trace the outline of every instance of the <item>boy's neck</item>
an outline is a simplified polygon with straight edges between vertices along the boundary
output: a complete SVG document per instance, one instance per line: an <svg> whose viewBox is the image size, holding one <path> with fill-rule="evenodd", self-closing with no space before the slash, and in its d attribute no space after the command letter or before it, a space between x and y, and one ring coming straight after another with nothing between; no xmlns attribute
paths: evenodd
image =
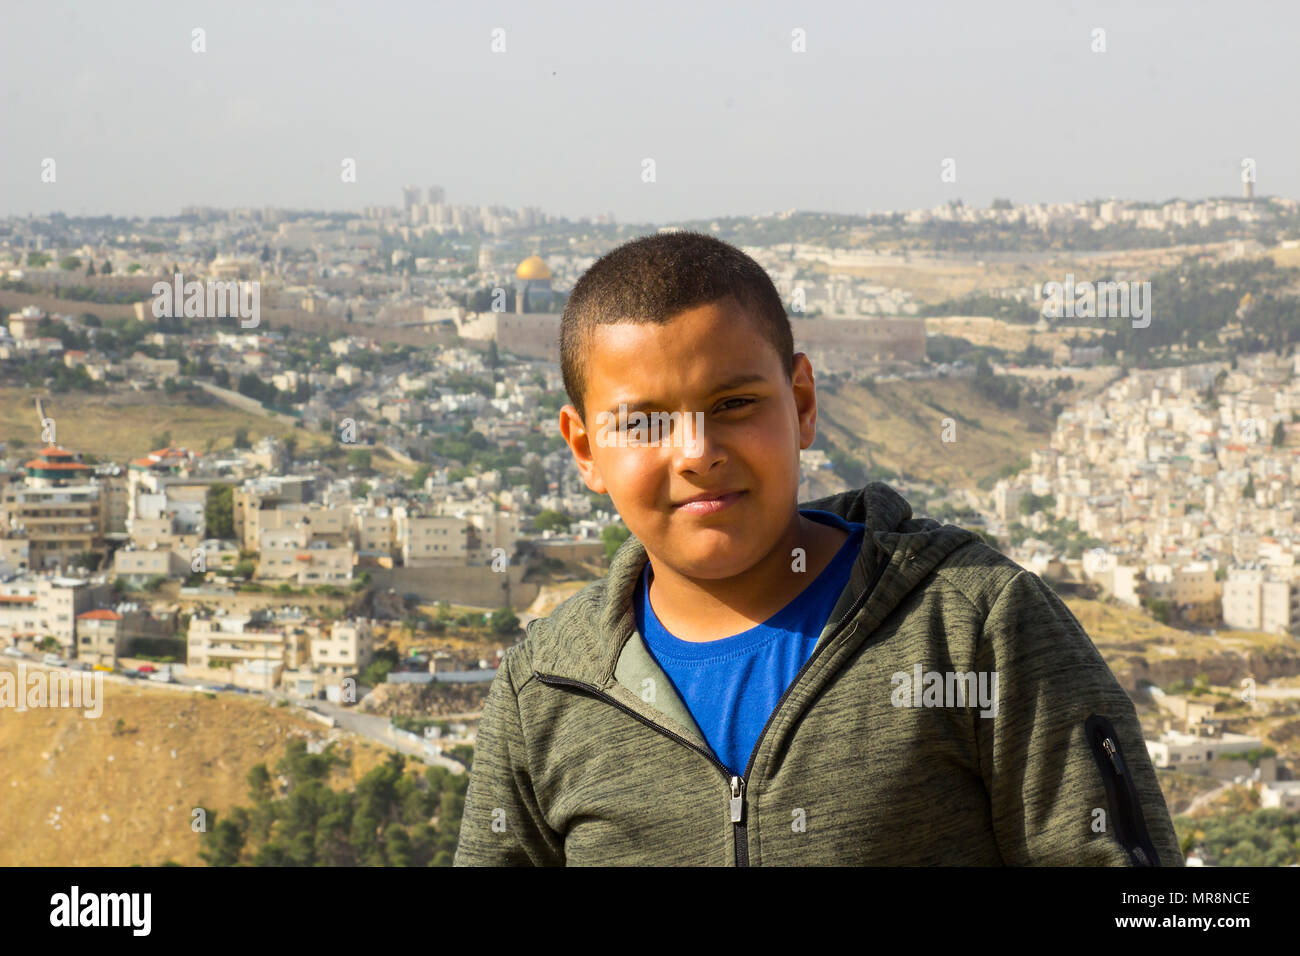
<svg viewBox="0 0 1300 956"><path fill-rule="evenodd" d="M693 579L678 574L662 562L652 563L652 576L649 592L650 604L661 625L670 633L681 640L703 642L721 639L743 632L767 620L794 600L830 563L848 536L844 530L809 519L796 512L787 529L768 555L741 574L727 579ZM804 571L792 571L794 548L804 549L806 564Z"/></svg>

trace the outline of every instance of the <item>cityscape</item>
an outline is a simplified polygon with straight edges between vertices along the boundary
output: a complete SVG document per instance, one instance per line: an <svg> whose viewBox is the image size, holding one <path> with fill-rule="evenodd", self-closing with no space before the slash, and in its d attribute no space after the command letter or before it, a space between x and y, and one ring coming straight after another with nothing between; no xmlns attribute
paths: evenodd
<svg viewBox="0 0 1300 956"><path fill-rule="evenodd" d="M0 162L0 790L0 865L7 867L453 867L490 694L510 682L509 656L555 611L606 578L632 533L610 497L589 488L562 431L561 327L576 286L602 257L636 238L694 232L735 246L767 273L816 380L816 437L798 456L800 504L882 483L905 497L913 516L961 527L1047 584L1131 701L1187 867L1300 867L1300 201L1290 140L1263 120L1271 59L1208 135L1200 109L1220 109L1179 54L1125 51L1166 28L1149 10L1096 28L1075 8L1029 25L970 24L949 4L942 23L904 10L881 20L868 52L820 54L838 20L801 25L765 7L723 40L715 11L676 43L655 17L642 50L615 30L610 63L570 50L532 16L447 29L427 89L413 85L411 56L371 51L374 29L404 50L385 14L324 13L301 29L281 10L231 58L229 22L148 24L184 40L150 68L109 57L57 81L54 102L93 99L104 75L115 104L143 102L160 75L156 113L185 99L235 143L225 178L196 118L176 119L175 150L125 145L152 133L97 119L82 133L49 126L35 92L14 97L15 160ZM1055 97L1082 116L1127 109L1153 133L1122 162L1065 116L1043 143L1038 97ZM962 22L982 59L1051 29L1013 73L971 71ZM898 42L919 59L907 90L885 96ZM466 68L471 29L498 60ZM945 56L962 57L930 87L921 77ZM18 73L30 62L11 42L0 57Z"/></svg>

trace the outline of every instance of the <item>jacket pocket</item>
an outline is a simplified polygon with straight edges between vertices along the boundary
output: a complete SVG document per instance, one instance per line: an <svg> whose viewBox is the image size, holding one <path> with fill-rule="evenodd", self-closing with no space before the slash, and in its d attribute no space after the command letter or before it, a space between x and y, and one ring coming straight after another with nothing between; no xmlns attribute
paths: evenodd
<svg viewBox="0 0 1300 956"><path fill-rule="evenodd" d="M1118 736L1111 722L1104 716L1093 714L1085 719L1085 731L1105 787L1111 816L1110 822L1117 840L1135 866L1161 866L1159 858L1147 830L1137 789L1129 766L1123 756Z"/></svg>

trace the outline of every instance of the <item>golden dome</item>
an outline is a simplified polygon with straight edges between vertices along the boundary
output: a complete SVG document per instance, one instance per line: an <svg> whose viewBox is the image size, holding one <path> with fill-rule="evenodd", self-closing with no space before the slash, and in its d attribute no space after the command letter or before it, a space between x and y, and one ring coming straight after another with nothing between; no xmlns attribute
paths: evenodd
<svg viewBox="0 0 1300 956"><path fill-rule="evenodd" d="M539 256L533 255L520 262L516 271L517 278L521 280L544 280L552 278L552 274L545 262Z"/></svg>

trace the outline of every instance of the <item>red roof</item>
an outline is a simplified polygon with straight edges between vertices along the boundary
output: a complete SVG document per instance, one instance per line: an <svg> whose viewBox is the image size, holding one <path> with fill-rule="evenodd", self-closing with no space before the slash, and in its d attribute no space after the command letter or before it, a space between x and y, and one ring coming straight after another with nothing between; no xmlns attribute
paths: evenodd
<svg viewBox="0 0 1300 956"><path fill-rule="evenodd" d="M109 620L118 621L122 620L122 616L114 611L107 609L97 609L79 614L77 620Z"/></svg>
<svg viewBox="0 0 1300 956"><path fill-rule="evenodd" d="M73 453L63 448L56 446L48 445L37 453L43 457L71 457Z"/></svg>
<svg viewBox="0 0 1300 956"><path fill-rule="evenodd" d="M34 459L26 462L26 467L41 470L89 470L89 466L78 462L56 461Z"/></svg>
<svg viewBox="0 0 1300 956"><path fill-rule="evenodd" d="M22 603L33 604L37 602L37 597L33 595L0 595L0 602L11 603Z"/></svg>

